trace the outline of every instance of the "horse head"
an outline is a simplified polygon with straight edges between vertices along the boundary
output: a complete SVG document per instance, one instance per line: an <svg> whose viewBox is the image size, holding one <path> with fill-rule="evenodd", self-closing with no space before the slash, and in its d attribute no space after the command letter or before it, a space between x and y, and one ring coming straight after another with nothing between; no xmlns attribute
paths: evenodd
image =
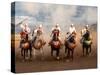
<svg viewBox="0 0 100 75"><path fill-rule="evenodd" d="M34 43L33 42L33 46L35 49L39 49L43 47L46 43L46 42L42 40L42 39L38 37L38 39L37 37Z"/></svg>
<svg viewBox="0 0 100 75"><path fill-rule="evenodd" d="M53 32L54 36L53 34L53 40L56 40L57 42L59 34L59 30L54 30Z"/></svg>

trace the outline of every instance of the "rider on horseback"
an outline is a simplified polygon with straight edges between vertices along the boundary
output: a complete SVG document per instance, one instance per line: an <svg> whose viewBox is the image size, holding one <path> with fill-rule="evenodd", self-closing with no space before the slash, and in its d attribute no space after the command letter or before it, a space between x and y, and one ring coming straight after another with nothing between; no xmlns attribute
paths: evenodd
<svg viewBox="0 0 100 75"><path fill-rule="evenodd" d="M76 34L76 30L73 24L72 23L69 29L69 33L68 31L66 37L67 39L65 40L69 40L72 36L73 38L73 34L77 35Z"/></svg>
<svg viewBox="0 0 100 75"><path fill-rule="evenodd" d="M61 29L59 26L59 24L56 24L55 27L52 28L52 31L51 36L53 37L49 43L50 44L53 39L54 41L54 36L57 31L57 36L60 43L61 43L60 39L60 35Z"/></svg>
<svg viewBox="0 0 100 75"><path fill-rule="evenodd" d="M20 46L21 48L21 45L22 41L26 39L27 40L28 40L28 36L30 32L30 29L26 23L25 25L21 25L21 27L22 31L20 33L21 37Z"/></svg>
<svg viewBox="0 0 100 75"><path fill-rule="evenodd" d="M84 29L83 28L81 32L82 40L81 38L81 43L85 40L91 40L91 38L89 28L87 24Z"/></svg>

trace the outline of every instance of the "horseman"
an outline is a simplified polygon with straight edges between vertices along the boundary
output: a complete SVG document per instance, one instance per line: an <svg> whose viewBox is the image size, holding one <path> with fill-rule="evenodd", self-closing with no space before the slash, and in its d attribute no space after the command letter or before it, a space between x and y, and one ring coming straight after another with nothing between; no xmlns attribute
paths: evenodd
<svg viewBox="0 0 100 75"><path fill-rule="evenodd" d="M42 24L40 24L39 27L34 30L33 31L33 35L32 33L33 39L32 43L34 43L37 37L40 37L38 38L42 39L43 43L44 42L43 35L43 31L44 33Z"/></svg>
<svg viewBox="0 0 100 75"><path fill-rule="evenodd" d="M21 37L20 46L21 48L21 42L26 39L27 41L30 33L30 29L28 25L29 24L23 24L25 25L21 25L21 29L22 29L20 33Z"/></svg>
<svg viewBox="0 0 100 75"><path fill-rule="evenodd" d="M69 40L73 35L74 33L76 36L76 27L75 29L74 24L71 24L70 28L69 29L69 33L68 31L66 36L67 40Z"/></svg>
<svg viewBox="0 0 100 75"><path fill-rule="evenodd" d="M56 24L55 27L52 28L52 31L50 36L52 36L52 38L49 43L49 44L51 47L51 56L53 56L53 52L56 51L56 59L59 60L60 59L59 54L62 43L60 39L60 35L61 29L59 26L59 24Z"/></svg>
<svg viewBox="0 0 100 75"><path fill-rule="evenodd" d="M92 36L91 37L90 30L89 30L89 26L87 25L81 30L81 36L82 36L81 40L80 41L82 45L82 48L83 48L83 56L84 56L84 52L86 55L89 55L89 53L91 53ZM90 49L89 51L88 49ZM86 51L84 51L85 49ZM85 52L86 52L86 53Z"/></svg>
<svg viewBox="0 0 100 75"><path fill-rule="evenodd" d="M87 24L81 31L81 36L82 36L87 32L85 31L89 31L89 26Z"/></svg>
<svg viewBox="0 0 100 75"><path fill-rule="evenodd" d="M57 30L57 35L58 39L60 42L61 43L60 39L60 35L61 29L59 26L59 24L56 24L55 27L52 28L52 31L51 36L53 37L51 41L48 43L52 43L50 42L54 39L55 33Z"/></svg>

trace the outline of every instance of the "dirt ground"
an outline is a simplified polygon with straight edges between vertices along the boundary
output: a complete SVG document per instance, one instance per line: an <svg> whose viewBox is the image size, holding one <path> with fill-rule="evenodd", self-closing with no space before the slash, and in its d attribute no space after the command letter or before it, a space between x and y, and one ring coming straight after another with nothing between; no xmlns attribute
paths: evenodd
<svg viewBox="0 0 100 75"><path fill-rule="evenodd" d="M50 39L50 36L49 35L45 35L45 37L44 37L47 43L44 47L43 50L44 54L43 58L45 59L41 60L41 55L39 51L36 51L36 56L35 60L33 57L32 60L33 61L29 61L23 62L23 60L20 54L19 41L20 41L19 36L20 35L16 35L15 37L16 41L15 40L15 45L16 49L15 47L16 62L16 72L22 73L23 72L33 72L52 71L67 70L82 69L83 69L97 68L97 36L96 32L92 32L93 39L92 50L91 54L88 56L83 57L82 54L82 49L79 39L80 41L80 35L78 32L77 37L77 47L75 49L74 56L74 60L69 62L65 62L67 61L64 59L65 54L64 51L64 46L60 51L60 60L58 61L56 60L52 57L51 57L50 53L51 49L50 51L50 46L48 46L48 43ZM61 40L63 41L61 42L64 42L65 34L62 34Z"/></svg>

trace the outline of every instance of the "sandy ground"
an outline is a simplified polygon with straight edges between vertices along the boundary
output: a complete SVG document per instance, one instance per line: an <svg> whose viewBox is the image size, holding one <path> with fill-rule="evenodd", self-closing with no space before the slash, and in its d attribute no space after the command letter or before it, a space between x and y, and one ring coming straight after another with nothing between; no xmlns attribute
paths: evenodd
<svg viewBox="0 0 100 75"><path fill-rule="evenodd" d="M79 69L83 69L96 68L97 66L97 36L96 32L92 32L93 39L92 50L91 54L89 56L85 57L82 56L82 49L81 45L79 41L80 40L80 36L78 32L77 37L77 47L75 49L74 56L74 60L69 62L66 62L65 59L63 59L65 55L64 50L64 46L60 51L60 60L58 61L54 59L54 58L50 56L50 46L48 46L48 44L45 45L43 50L44 52L43 60L41 60L41 55L39 51L36 51L36 59L33 59L32 57L32 61L28 61L24 62L21 60L23 60L20 54L19 42L20 40L19 35L17 35L15 36L16 42L15 40L15 45L16 49L15 47L16 62L16 72L21 72L19 73L26 72L35 72L46 71L65 70L70 70ZM49 42L50 38L50 36L49 35L45 35L45 39L47 43ZM61 40L64 41L65 36L64 35L66 34L62 34Z"/></svg>

